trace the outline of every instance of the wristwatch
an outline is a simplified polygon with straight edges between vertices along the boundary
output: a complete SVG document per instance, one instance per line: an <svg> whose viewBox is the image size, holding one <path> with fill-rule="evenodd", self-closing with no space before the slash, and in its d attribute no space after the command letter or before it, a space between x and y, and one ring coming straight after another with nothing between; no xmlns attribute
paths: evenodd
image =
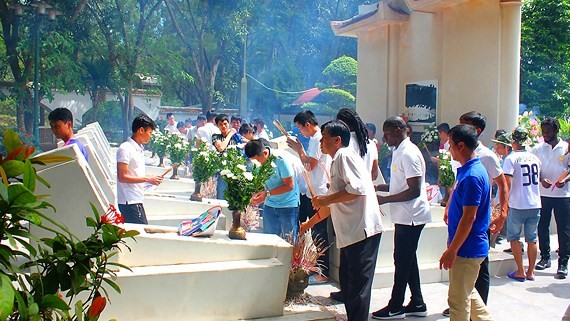
<svg viewBox="0 0 570 321"><path fill-rule="evenodd" d="M270 191L268 190L266 190L266 197L270 197L271 195Z"/></svg>

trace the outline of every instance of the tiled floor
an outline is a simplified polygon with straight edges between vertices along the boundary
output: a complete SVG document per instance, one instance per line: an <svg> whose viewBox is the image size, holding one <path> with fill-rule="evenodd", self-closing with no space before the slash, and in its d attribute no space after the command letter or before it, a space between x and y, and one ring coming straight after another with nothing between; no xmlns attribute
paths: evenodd
<svg viewBox="0 0 570 321"><path fill-rule="evenodd" d="M495 277L491 278L491 287L489 301L489 309L495 320L540 321L559 321L570 304L570 278L559 280L554 278L557 266L557 254L553 253L552 267L543 271L536 271L536 281L516 282L504 276ZM438 320L448 320L440 314L447 306L447 283L422 284L423 296L428 308L428 316L424 318L409 317L408 319L431 321ZM344 320L344 306L331 301L328 296L331 291L337 291L338 284L310 285L306 292L325 305L334 314L338 315L337 320ZM372 290L371 312L384 307L388 302L391 292L391 288L385 288ZM554 249L558 246L554 237L551 243ZM501 249L506 248L507 244L497 245Z"/></svg>

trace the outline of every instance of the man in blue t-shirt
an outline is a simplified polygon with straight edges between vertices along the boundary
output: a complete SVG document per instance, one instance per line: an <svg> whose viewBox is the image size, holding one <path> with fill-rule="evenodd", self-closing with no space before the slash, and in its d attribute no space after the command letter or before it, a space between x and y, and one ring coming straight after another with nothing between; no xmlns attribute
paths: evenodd
<svg viewBox="0 0 570 321"><path fill-rule="evenodd" d="M78 146L85 159L88 160L88 154L86 149L84 145L79 140L75 138L73 131L73 116L70 110L66 108L56 108L48 115L48 119L50 124L51 129L56 138L63 140L65 146L72 144L74 144Z"/></svg>
<svg viewBox="0 0 570 321"><path fill-rule="evenodd" d="M484 320L492 320L485 304L475 288L475 284L479 271L481 262L488 256L489 246L489 240L486 232L489 227L490 219L490 186L489 177L485 168L476 156L474 152L478 145L477 129L470 125L457 125L449 131L450 151L454 159L460 162L462 166L458 169L455 189L449 205L448 218L448 245L447 249L440 258L440 267L449 270L449 286L448 301L450 309L450 316L452 320L467 320L471 319Z"/></svg>
<svg viewBox="0 0 570 321"><path fill-rule="evenodd" d="M296 178L293 166L287 158L281 154L283 152L264 146L260 139L256 139L248 142L245 146L245 153L247 157L260 163L264 163L269 160L271 155L275 156L272 166L274 169L273 175L269 177L265 183L265 190L254 194L250 202L254 206L264 203L263 215L264 221L264 232L268 234L274 234L282 236L286 234L291 234L293 238L297 238L298 230L299 201L299 188L295 182Z"/></svg>

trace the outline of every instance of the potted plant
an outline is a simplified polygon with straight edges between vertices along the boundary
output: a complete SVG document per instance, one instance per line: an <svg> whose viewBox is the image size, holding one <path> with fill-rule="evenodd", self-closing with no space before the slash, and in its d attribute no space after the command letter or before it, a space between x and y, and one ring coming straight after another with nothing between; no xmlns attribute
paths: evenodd
<svg viewBox="0 0 570 321"><path fill-rule="evenodd" d="M179 179L178 173L178 169L185 159L189 155L191 148L190 143L183 137L179 135L175 135L171 134L169 137L169 143L167 146L166 151L169 156L173 169L172 176L169 178L177 180Z"/></svg>
<svg viewBox="0 0 570 321"><path fill-rule="evenodd" d="M151 139L148 144L148 148L155 152L159 158L159 162L158 167L165 167L164 162L164 158L167 154L167 149L170 142L169 135L171 134L167 131L161 132L159 129L153 132Z"/></svg>
<svg viewBox="0 0 570 321"><path fill-rule="evenodd" d="M424 146L430 156L431 156L431 151L436 150L438 150L439 144L439 137L437 129L437 127L435 124L425 128L424 132L421 137L420 141Z"/></svg>
<svg viewBox="0 0 570 321"><path fill-rule="evenodd" d="M438 178L439 186L444 188L445 192L442 199L440 203L441 206L446 206L449 199L452 187L455 181L455 175L452 169L451 162L451 156L448 150L440 149L438 156L439 161L438 174Z"/></svg>
<svg viewBox="0 0 570 321"><path fill-rule="evenodd" d="M227 188L224 193L224 198L228 203L228 207L232 212L232 227L229 232L229 237L233 239L240 239L245 240L245 231L241 226L241 214L250 203L253 194L264 189L266 180L273 174L274 162L275 156L271 155L265 163L261 164L257 164L253 163L249 171L246 165L246 161L242 153L235 148L228 148L222 155L221 165L224 169L219 173L227 184Z"/></svg>
<svg viewBox="0 0 570 321"><path fill-rule="evenodd" d="M201 185L220 171L221 166L221 156L216 152L208 149L205 142L201 140L199 147L194 151L193 164L193 176L195 183L195 190L190 199L194 201L202 201Z"/></svg>

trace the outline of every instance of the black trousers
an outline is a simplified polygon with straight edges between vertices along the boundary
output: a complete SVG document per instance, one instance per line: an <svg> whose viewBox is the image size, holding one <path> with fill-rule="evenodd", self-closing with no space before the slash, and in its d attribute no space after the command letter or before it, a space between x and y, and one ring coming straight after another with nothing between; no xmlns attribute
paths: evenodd
<svg viewBox="0 0 570 321"><path fill-rule="evenodd" d="M556 221L559 245L560 249L559 254L559 261L567 264L570 254L570 198L557 198L541 196L542 207L540 213L540 217L538 225L538 235L540 254L542 258L550 258L550 231L549 229L551 221L552 212L554 209L554 216Z"/></svg>
<svg viewBox="0 0 570 321"><path fill-rule="evenodd" d="M349 321L367 321L369 318L369 313L371 296L371 292L378 251L381 237L380 233L356 243L340 249L340 256L339 279L347 315Z"/></svg>
<svg viewBox="0 0 570 321"><path fill-rule="evenodd" d="M395 224L394 239L394 263L395 267L394 280L390 302L389 303L390 311L398 311L402 310L407 286L409 285L411 294L411 304L416 305L420 305L424 303L420 285L420 278L416 252L418 245L420 236L425 224L412 226L399 224Z"/></svg>
<svg viewBox="0 0 570 321"><path fill-rule="evenodd" d="M145 224L149 224L148 223L143 205L140 203L135 204L119 204L119 210L123 216L126 223Z"/></svg>
<svg viewBox="0 0 570 321"><path fill-rule="evenodd" d="M323 241L323 247L328 247L330 243L329 242L327 229L329 217L315 225L312 229L312 236L314 240ZM299 221L301 224L315 215L315 211L312 206L310 197L309 199L306 195L300 195ZM319 262L321 265L323 275L328 276L329 274L329 258L330 260L329 249L320 257Z"/></svg>
<svg viewBox="0 0 570 321"><path fill-rule="evenodd" d="M489 259L488 255L480 265L478 277L475 284L475 288L480 295L484 303L487 305L488 295L489 295L490 283ZM491 234L490 230L487 230L487 235L490 241Z"/></svg>

